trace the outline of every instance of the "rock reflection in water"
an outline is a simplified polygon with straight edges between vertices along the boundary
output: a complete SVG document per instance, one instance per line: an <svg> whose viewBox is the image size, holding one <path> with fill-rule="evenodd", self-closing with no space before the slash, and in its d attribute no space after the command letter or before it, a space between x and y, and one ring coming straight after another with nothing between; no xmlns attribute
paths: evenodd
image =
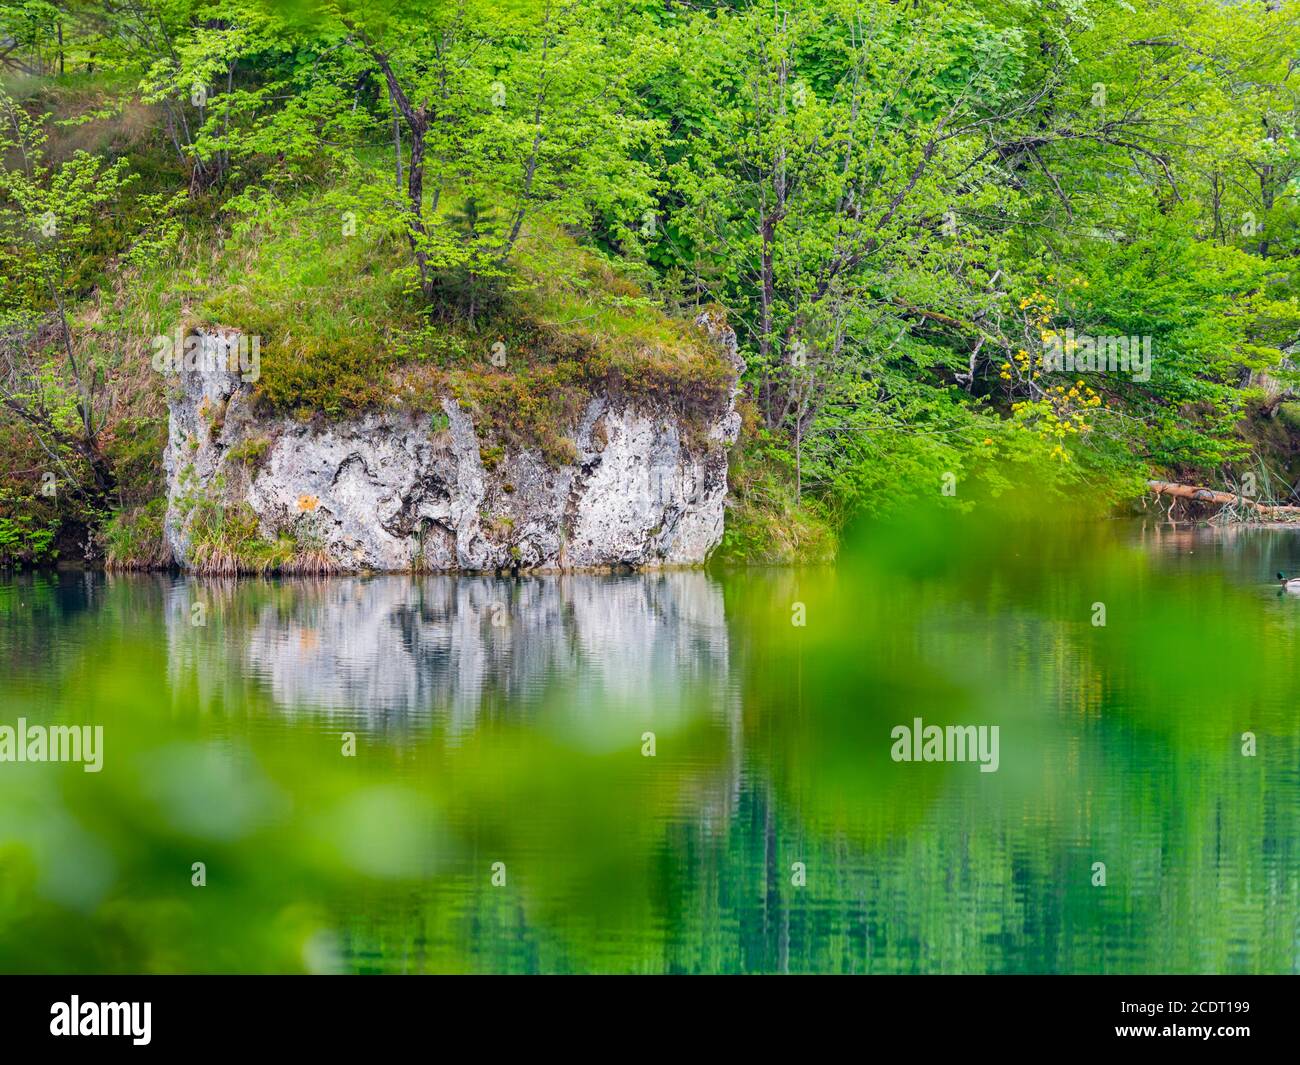
<svg viewBox="0 0 1300 1065"><path fill-rule="evenodd" d="M346 712L379 729L413 720L440 718L451 735L473 727L486 708L509 714L527 713L546 699L562 695L575 714L604 715L621 707L653 712L654 721L700 707L731 720L740 705L729 678L729 646L721 587L700 571L618 577L573 575L512 579L475 576L345 578L270 582L179 580L168 589L167 626L172 685L193 678L201 705L233 695L229 686L260 683L281 710Z"/></svg>

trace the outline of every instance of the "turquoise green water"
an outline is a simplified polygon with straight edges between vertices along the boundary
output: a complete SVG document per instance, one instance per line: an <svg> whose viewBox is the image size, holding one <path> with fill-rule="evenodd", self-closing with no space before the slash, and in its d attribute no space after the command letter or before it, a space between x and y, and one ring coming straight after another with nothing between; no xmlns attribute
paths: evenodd
<svg viewBox="0 0 1300 1065"><path fill-rule="evenodd" d="M11 971L1294 972L1300 969L1300 597L1279 594L1272 572L1300 570L1300 532L1171 531L1120 523L1086 530L978 528L958 523L863 535L834 570L546 577L207 582L168 576L45 575L0 577L0 724L102 726L102 772L71 764L0 762L0 969ZM982 773L977 762L894 762L891 730L919 718L926 724L999 727L998 770Z"/></svg>

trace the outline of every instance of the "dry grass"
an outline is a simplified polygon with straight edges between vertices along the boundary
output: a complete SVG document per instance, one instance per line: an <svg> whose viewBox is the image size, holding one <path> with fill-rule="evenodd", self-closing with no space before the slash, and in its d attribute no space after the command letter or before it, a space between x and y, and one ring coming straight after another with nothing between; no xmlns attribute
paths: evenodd
<svg viewBox="0 0 1300 1065"><path fill-rule="evenodd" d="M334 575L343 572L342 568L323 548L313 548L296 552L294 556L281 566L279 572L284 575L313 577Z"/></svg>

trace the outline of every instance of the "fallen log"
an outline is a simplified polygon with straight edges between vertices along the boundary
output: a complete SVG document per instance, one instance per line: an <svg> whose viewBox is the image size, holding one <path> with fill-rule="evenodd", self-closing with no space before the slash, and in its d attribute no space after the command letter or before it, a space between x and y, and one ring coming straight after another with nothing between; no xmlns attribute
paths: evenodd
<svg viewBox="0 0 1300 1065"><path fill-rule="evenodd" d="M1235 493L1223 492L1203 487L1163 481L1149 480L1148 485L1156 496L1164 495L1173 498L1215 505L1248 507L1262 514L1273 515L1300 515L1300 506L1267 504Z"/></svg>

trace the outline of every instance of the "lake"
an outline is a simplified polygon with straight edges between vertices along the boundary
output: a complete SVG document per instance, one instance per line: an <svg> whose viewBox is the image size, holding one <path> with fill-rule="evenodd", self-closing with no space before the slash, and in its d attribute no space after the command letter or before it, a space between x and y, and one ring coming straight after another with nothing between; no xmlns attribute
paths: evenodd
<svg viewBox="0 0 1300 1065"><path fill-rule="evenodd" d="M582 576L406 577L212 581L169 575L66 573L0 576L0 727L102 726L102 771L71 762L0 761L0 970L30 972L1297 972L1300 960L1300 597L1282 594L1272 574L1300 570L1300 530L1186 529L1137 523L1007 525L948 517L861 530L835 568ZM895 728L997 729L998 761L896 759Z"/></svg>

